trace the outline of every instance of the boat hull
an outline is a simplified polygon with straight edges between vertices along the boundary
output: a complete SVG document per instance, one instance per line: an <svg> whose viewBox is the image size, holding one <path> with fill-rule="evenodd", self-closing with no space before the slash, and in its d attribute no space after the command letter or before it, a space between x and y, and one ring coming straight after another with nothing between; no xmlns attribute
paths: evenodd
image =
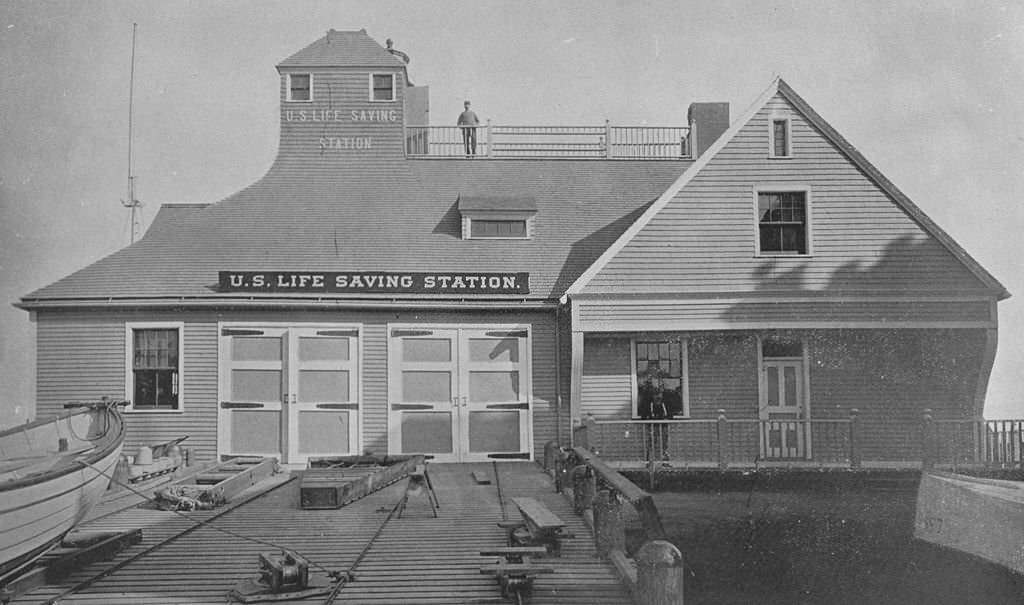
<svg viewBox="0 0 1024 605"><path fill-rule="evenodd" d="M949 473L923 473L918 495L915 524L915 537L940 546L956 549L1004 566L1018 573L1024 574L1024 484L1019 482L975 478Z"/></svg>
<svg viewBox="0 0 1024 605"><path fill-rule="evenodd" d="M123 427L120 416L113 410L89 410L82 419L73 416L61 417L52 428L43 425L30 433L37 443L54 441L53 435L69 435L62 438L66 453L59 452L44 463L23 466L21 472L11 471L5 474L6 481L0 482L0 578L44 553L85 517L91 507L103 497L120 457L123 440ZM73 438L75 424L79 434L86 434L96 422L106 423L104 433L93 440ZM31 453L40 451L20 447L21 459L32 458ZM76 446L92 443L91 450L76 452ZM16 447L0 441L5 452Z"/></svg>

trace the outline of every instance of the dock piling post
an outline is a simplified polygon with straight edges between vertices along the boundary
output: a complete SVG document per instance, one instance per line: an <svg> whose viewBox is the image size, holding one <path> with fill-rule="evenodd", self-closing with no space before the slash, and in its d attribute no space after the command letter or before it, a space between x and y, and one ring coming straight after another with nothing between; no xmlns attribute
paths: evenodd
<svg viewBox="0 0 1024 605"><path fill-rule="evenodd" d="M573 507L575 514L582 515L585 510L592 507L596 485L596 479L586 464L575 466L572 472L573 498Z"/></svg>
<svg viewBox="0 0 1024 605"><path fill-rule="evenodd" d="M595 541L595 545L598 555L603 558L608 558L613 549L625 550L625 533L621 517L621 505L617 497L612 491L603 489L598 492L595 498L593 506Z"/></svg>
<svg viewBox="0 0 1024 605"><path fill-rule="evenodd" d="M655 540L645 543L636 553L637 576L636 601L649 605L684 605L683 587L684 570L682 554L673 544L664 540Z"/></svg>

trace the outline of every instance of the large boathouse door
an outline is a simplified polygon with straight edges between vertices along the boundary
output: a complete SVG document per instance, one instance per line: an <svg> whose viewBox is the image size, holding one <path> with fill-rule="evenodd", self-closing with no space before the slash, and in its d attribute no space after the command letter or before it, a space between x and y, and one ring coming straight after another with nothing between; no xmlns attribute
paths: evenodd
<svg viewBox="0 0 1024 605"><path fill-rule="evenodd" d="M322 328L302 328L289 330L288 423L288 462L305 464L310 456L339 455L357 452L358 418L358 379L357 354L358 332L354 329Z"/></svg>
<svg viewBox="0 0 1024 605"><path fill-rule="evenodd" d="M526 327L437 328L417 327L392 327L390 332L389 437L392 453L424 453L439 461L482 461L496 459L528 459L530 455L530 387L529 333Z"/></svg>
<svg viewBox="0 0 1024 605"><path fill-rule="evenodd" d="M310 456L352 454L358 452L359 401L358 378L358 329L346 326L308 326L222 325L220 332L219 369L218 452L223 457L243 455L276 456L286 463L305 464Z"/></svg>

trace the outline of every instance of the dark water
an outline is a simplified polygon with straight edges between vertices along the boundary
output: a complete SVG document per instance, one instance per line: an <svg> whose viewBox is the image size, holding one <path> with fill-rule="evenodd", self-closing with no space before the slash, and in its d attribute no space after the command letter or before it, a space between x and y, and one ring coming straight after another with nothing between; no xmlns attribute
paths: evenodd
<svg viewBox="0 0 1024 605"><path fill-rule="evenodd" d="M709 490L654 494L667 534L683 553L687 571L684 602L688 605L768 604L909 605L1024 604L1024 577L982 560L914 539L913 531L916 490L910 489L847 488L762 490L754 489L714 491Z"/></svg>

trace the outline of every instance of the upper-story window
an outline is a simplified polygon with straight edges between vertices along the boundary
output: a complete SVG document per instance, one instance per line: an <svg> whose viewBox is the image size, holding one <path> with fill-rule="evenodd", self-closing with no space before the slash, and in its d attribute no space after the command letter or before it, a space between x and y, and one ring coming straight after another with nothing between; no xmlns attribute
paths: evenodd
<svg viewBox="0 0 1024 605"><path fill-rule="evenodd" d="M395 74L387 73L374 73L370 75L371 80L370 101L395 101L396 97L395 80L396 82Z"/></svg>
<svg viewBox="0 0 1024 605"><path fill-rule="evenodd" d="M784 158L792 156L790 119L783 117L773 117L771 121L771 126L769 134L769 156L775 158Z"/></svg>
<svg viewBox="0 0 1024 605"><path fill-rule="evenodd" d="M288 74L288 90L287 101L312 101L312 74Z"/></svg>
<svg viewBox="0 0 1024 605"><path fill-rule="evenodd" d="M808 255L809 249L808 209L806 191L757 191L758 228L758 253L764 255Z"/></svg>
<svg viewBox="0 0 1024 605"><path fill-rule="evenodd" d="M128 353L127 366L126 394L131 403L131 411L181 411L181 342L182 324L173 322L150 323L130 323L126 326L127 348Z"/></svg>

